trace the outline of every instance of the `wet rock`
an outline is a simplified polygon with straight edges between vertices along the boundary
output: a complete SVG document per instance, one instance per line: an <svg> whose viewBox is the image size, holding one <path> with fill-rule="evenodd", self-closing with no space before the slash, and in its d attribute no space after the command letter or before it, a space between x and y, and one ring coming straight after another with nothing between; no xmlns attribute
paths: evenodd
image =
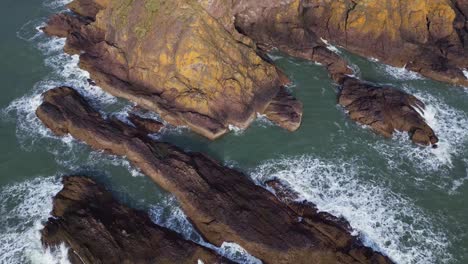
<svg viewBox="0 0 468 264"><path fill-rule="evenodd" d="M390 262L389 259L381 255L375 255L371 249L363 246L357 237L350 236L349 233L352 232L352 228L346 220L342 218L338 218L326 212L319 212L314 204L305 200L301 200L298 194L290 189L279 180L273 179L265 183L275 194L276 196L292 210L301 217L303 222L308 225L310 225L319 230L333 240L335 244L342 246L350 245L350 244L355 246L351 249L349 253L355 258L364 263L371 259L371 263L386 263Z"/></svg>
<svg viewBox="0 0 468 264"><path fill-rule="evenodd" d="M429 126L419 112L424 109L424 104L415 97L404 92L390 87L379 87L368 84L354 78L348 77L343 82L342 89L339 96L339 103L348 111L350 118L359 123L370 127L378 133L386 137L391 137L395 131L401 131L408 132L413 142L423 145L434 145L439 141L434 132Z"/></svg>
<svg viewBox="0 0 468 264"><path fill-rule="evenodd" d="M136 127L147 132L151 134L154 133L158 133L164 126L164 124L158 121L152 119L146 118L144 118L132 113L129 113L128 118Z"/></svg>
<svg viewBox="0 0 468 264"><path fill-rule="evenodd" d="M45 27L41 28L44 33L50 36L54 36L63 38L67 37L70 33L75 32L80 30L81 26L83 26L90 23L91 21L85 18L78 16L74 16L68 13L59 13L61 14L56 14L50 17Z"/></svg>
<svg viewBox="0 0 468 264"><path fill-rule="evenodd" d="M75 25L69 14L61 15L59 21L52 19L47 31L51 34L55 32L56 24L64 23L68 30L66 52L80 54L80 67L90 72L92 79L107 92L134 102L145 108L160 114L164 120L174 125L186 125L194 131L211 139L215 139L228 132L229 124L245 129L255 118L257 113L263 113L272 100L278 93L282 82L275 67L260 57L253 42L245 36L226 31L222 23L214 18L197 2L181 0L171 1L128 1L124 0L106 1L76 0L70 4L77 13L87 19L93 19L92 23ZM61 30L57 35L63 36L65 31Z"/></svg>
<svg viewBox="0 0 468 264"><path fill-rule="evenodd" d="M290 131L295 131L300 127L302 119L303 106L301 102L291 95L288 90L283 86L280 91L267 108L264 113L268 119L282 127Z"/></svg>
<svg viewBox="0 0 468 264"><path fill-rule="evenodd" d="M105 150L114 154L124 156L160 186L175 196L184 212L202 236L210 243L219 246L225 241L235 242L266 263L391 263L388 259L373 251L363 259L354 256L354 250L361 250L362 246L354 243L353 239L336 241L334 233L341 231L332 226L328 228L319 228L301 220L301 216L269 192L261 187L256 185L245 175L235 170L223 166L207 156L197 153L186 153L171 145L151 140L136 129L123 123L119 125L103 118L84 101L77 92L70 88L62 87L44 93L44 101L36 113L45 125L58 135L68 133L96 149Z"/></svg>
<svg viewBox="0 0 468 264"><path fill-rule="evenodd" d="M77 176L63 177L63 188L54 198L52 215L41 232L42 236L42 244L54 248L63 243L69 248L68 255L71 263L157 263L197 263L200 259L204 263L232 263L211 250L186 240L176 233L168 229L154 224L145 212L135 210L121 204L114 199L110 193L90 178Z"/></svg>

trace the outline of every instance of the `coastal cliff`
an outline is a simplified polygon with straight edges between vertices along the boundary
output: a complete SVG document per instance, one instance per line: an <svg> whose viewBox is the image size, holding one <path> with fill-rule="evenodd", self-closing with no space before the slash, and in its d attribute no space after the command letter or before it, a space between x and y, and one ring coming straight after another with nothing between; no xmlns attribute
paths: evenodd
<svg viewBox="0 0 468 264"><path fill-rule="evenodd" d="M346 92L357 86L348 87L346 81L352 73L346 60L328 49L324 39L364 56L376 57L389 64L408 67L434 79L463 85L467 79L463 76L465 49L462 39L466 37L465 29L456 23L463 15L463 4L441 1L439 5L423 5L425 14L434 21L428 29L427 38L420 38L419 44L406 44L418 32L408 33L398 23L390 25L398 28L398 38L392 42L385 37L397 31L388 27L378 27L377 17L384 21L405 20L410 13L391 15L404 7L400 6L376 4L372 1L357 1L352 5L345 1L307 1L295 0L253 1L243 0L220 1L186 0L168 1L152 0L145 1L115 0L111 1L75 0L69 6L74 13L64 13L53 16L44 30L47 34L67 38L66 52L80 55L80 66L90 72L92 79L107 92L129 100L144 108L159 113L164 120L174 125L188 126L194 131L213 140L228 132L230 125L245 129L260 113L291 132L299 129L302 118L302 104L285 88L290 82L283 72L273 65L266 53L274 49L293 56L321 63L329 72L332 79ZM422 104L412 105L399 100L389 103L368 95L365 100L377 110L361 111L365 118L383 121L387 131L373 127L375 132L388 136L397 130L409 132L411 139L417 130L419 139L412 141L425 145L437 144L437 138L418 111ZM382 111L391 111L391 118L376 117ZM418 30L421 20L412 20L412 30ZM386 15L373 16L375 9L384 10ZM351 118L366 126L375 122L362 122L362 118ZM345 25L341 20L346 9L348 16ZM411 120L405 117L407 107L412 114ZM348 27L349 18L359 21ZM446 55L443 59L437 54L436 49ZM372 40L366 41L353 41L366 37ZM391 46L382 48L376 42ZM365 86L366 81L355 79ZM396 127L392 123L406 123ZM442 42L452 43L442 47ZM397 88L385 87L400 92ZM329 20L329 24L318 23Z"/></svg>

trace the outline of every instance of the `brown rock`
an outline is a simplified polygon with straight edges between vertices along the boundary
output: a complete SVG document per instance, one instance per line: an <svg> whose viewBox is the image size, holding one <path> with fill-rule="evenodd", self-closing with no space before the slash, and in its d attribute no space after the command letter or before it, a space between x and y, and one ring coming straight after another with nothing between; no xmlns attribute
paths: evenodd
<svg viewBox="0 0 468 264"><path fill-rule="evenodd" d="M292 96L286 88L282 87L278 94L269 105L266 109L264 113L268 119L282 127L290 131L296 131L300 127L302 119L303 107L302 103Z"/></svg>
<svg viewBox="0 0 468 264"><path fill-rule="evenodd" d="M371 1L362 1L346 0L342 1L328 0L308 0L302 2L301 16L308 31L313 32L317 35L362 56L377 58L385 63L400 67L405 66L411 70L416 71L427 77L437 80L460 85L468 86L468 79L463 74L462 70L468 68L468 48L466 40L468 36L466 24L466 15L461 7L465 1L437 0L418 0L396 1L391 0Z"/></svg>
<svg viewBox="0 0 468 264"><path fill-rule="evenodd" d="M146 118L144 118L132 113L129 113L128 118L137 128L145 131L151 134L152 133L158 133L164 126L164 124L158 121L152 119Z"/></svg>
<svg viewBox="0 0 468 264"><path fill-rule="evenodd" d="M85 18L64 13L60 13L52 16L49 19L46 26L42 28L44 33L50 36L55 36L63 38L68 36L70 33L75 32L80 30L81 26L85 25L90 23L91 21Z"/></svg>
<svg viewBox="0 0 468 264"><path fill-rule="evenodd" d="M424 104L415 97L404 92L390 87L377 87L353 78L349 77L344 79L342 89L339 96L339 103L349 112L350 118L361 124L369 126L375 131L380 134L387 137L391 137L396 130L409 132L411 139L416 143L424 145L433 145L437 143L438 139L433 131L427 124L422 116L418 113L417 109L424 109Z"/></svg>
<svg viewBox="0 0 468 264"><path fill-rule="evenodd" d="M136 1L118 0L92 4L94 0L75 0L71 5L77 13L86 17L92 16L93 23L68 26L67 44L66 52L81 54L80 67L90 72L91 76L96 83L111 94L130 100L149 110L157 112L168 122L174 125L186 125L196 132L214 140L228 132L229 124L245 129L255 118L257 113L263 113L273 98L277 95L282 81L274 66L264 60L258 55L255 46L244 36L226 31L224 25L214 18L197 2L184 0L168 1L151 0L147 1ZM58 24L62 22L68 25L70 19L62 19ZM54 22L48 31L53 32Z"/></svg>
<svg viewBox="0 0 468 264"><path fill-rule="evenodd" d="M146 213L131 209L117 202L108 191L89 178L77 176L63 178L64 187L54 198L54 204L52 214L41 233L43 244L49 247L56 247L64 243L70 248L68 252L70 262L80 264L109 263L197 263L198 259L206 263L232 263L211 250L184 239L176 233L168 229L154 224Z"/></svg>
<svg viewBox="0 0 468 264"><path fill-rule="evenodd" d="M301 220L296 212L278 200L274 195L250 181L245 175L222 165L204 155L196 153L186 153L168 144L154 141L143 135L134 128L123 123L119 125L104 119L95 111L71 88L64 87L51 90L44 94L44 102L37 110L38 117L54 132L59 135L69 133L76 138L87 143L96 149L106 150L117 155L125 156L138 168L163 188L175 195L185 213L203 237L209 242L219 246L225 241L236 242L250 253L268 263L372 263L377 258L382 264L391 262L374 251L364 259L356 258L352 252L363 247L352 242L337 243L333 238L335 230L333 226L328 227L334 232L328 233L326 228L318 228Z"/></svg>
<svg viewBox="0 0 468 264"><path fill-rule="evenodd" d="M338 245L345 247L344 246L351 244L355 245L353 249L349 251L351 255L360 261L364 263L370 259L371 263L386 263L390 262L389 259L381 255L376 254L369 248L362 246L360 241L355 237L348 235L353 230L345 219L336 217L325 212L319 212L314 204L305 200L300 202L299 195L285 186L278 180L274 179L264 183L275 192L276 197L302 218L302 221L309 225L310 225L324 233Z"/></svg>

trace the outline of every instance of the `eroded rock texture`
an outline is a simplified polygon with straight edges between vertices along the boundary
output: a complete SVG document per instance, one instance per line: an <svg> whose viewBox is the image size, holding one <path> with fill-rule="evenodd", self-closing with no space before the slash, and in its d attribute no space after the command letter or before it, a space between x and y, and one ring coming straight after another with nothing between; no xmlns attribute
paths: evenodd
<svg viewBox="0 0 468 264"><path fill-rule="evenodd" d="M377 58L386 63L400 67L404 66L423 75L436 80L468 86L468 78L461 72L468 67L468 46L466 41L468 37L465 0L409 0L405 1L383 0L375 1L361 0L302 0L303 11L302 16L307 29L328 40L360 55Z"/></svg>
<svg viewBox="0 0 468 264"><path fill-rule="evenodd" d="M200 260L204 263L232 263L211 250L184 239L179 235L172 231L154 224L146 213L129 208L117 202L108 191L89 178L77 176L63 178L63 188L54 198L52 215L41 232L43 245L54 248L64 243L70 248L68 253L70 262L74 264L119 263L180 263L195 264Z"/></svg>
<svg viewBox="0 0 468 264"><path fill-rule="evenodd" d="M342 89L339 96L339 103L349 112L350 118L359 123L371 127L374 131L387 137L391 137L395 131L404 131L409 133L413 142L424 145L435 145L439 140L420 113L424 108L424 104L417 98L402 91L393 88L383 87L377 87L349 77L344 80Z"/></svg>
<svg viewBox="0 0 468 264"><path fill-rule="evenodd" d="M219 246L225 241L238 243L250 253L268 263L390 263L389 259L364 247L340 228L325 222L321 223L320 217L306 221L301 221L300 215L269 192L253 183L243 174L220 164L207 156L197 153L186 153L169 144L153 141L133 127L116 120L106 120L93 110L81 96L71 88L61 87L49 91L44 94L44 102L37 110L38 117L57 135L69 134L95 148L126 157L138 168L163 188L172 193L178 200L182 209L203 237L209 242ZM340 238L336 241L336 231L347 238Z"/></svg>
<svg viewBox="0 0 468 264"><path fill-rule="evenodd" d="M244 129L253 121L258 113L263 113L273 98L277 96L281 85L276 67L259 57L253 42L245 36L228 32L223 25L206 11L197 1L187 0L164 1L158 0L137 1L127 0L98 1L93 5L91 0L77 0L71 3L72 10L77 13L77 18L72 14L61 14L51 18L45 32L56 36L67 37L66 51L70 53L80 53L80 66L90 72L93 80L107 91L116 96L128 99L147 109L157 112L167 121L175 125L187 125L193 130L209 138L214 139L226 133L230 124Z"/></svg>

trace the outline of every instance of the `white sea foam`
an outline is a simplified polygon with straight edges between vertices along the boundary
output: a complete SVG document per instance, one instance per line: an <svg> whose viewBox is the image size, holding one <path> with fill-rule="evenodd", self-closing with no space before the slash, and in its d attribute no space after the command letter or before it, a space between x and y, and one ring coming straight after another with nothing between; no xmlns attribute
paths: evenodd
<svg viewBox="0 0 468 264"><path fill-rule="evenodd" d="M356 165L340 160L324 161L311 156L304 156L300 157L272 160L257 168L250 176L261 183L268 179L277 178L299 193L302 197L316 204L319 210L328 212L336 216L346 218L357 232L367 246L371 246L387 255L399 264L414 263L446 263L451 257L447 251L449 243L444 233L436 230L428 216L408 199L392 192L383 185L361 178L360 169Z"/></svg>
<svg viewBox="0 0 468 264"><path fill-rule="evenodd" d="M61 10L65 8L65 6L71 2L73 1L71 0L47 0L43 2L43 6L47 8L55 11L55 10L59 9Z"/></svg>
<svg viewBox="0 0 468 264"><path fill-rule="evenodd" d="M5 186L0 189L0 213L2 216L0 219L0 263L21 264L19 263L60 264L65 264L69 263L67 256L67 248L63 246L53 252L48 249L43 249L40 239L40 231L43 227L42 222L48 219L52 206L52 198L61 188L60 179L56 177L37 177L37 178L23 182Z"/></svg>
<svg viewBox="0 0 468 264"><path fill-rule="evenodd" d="M270 127L275 126L275 125L272 121L268 119L266 115L258 113L257 112L257 117L255 121L260 127L265 127L263 128Z"/></svg>
<svg viewBox="0 0 468 264"><path fill-rule="evenodd" d="M466 78L467 80L468 78L468 70L464 70L462 71L464 75Z"/></svg>
<svg viewBox="0 0 468 264"><path fill-rule="evenodd" d="M15 118L17 122L17 136L23 147L27 148L33 144L37 138L54 137L42 124L36 116L35 111L42 101L42 93L55 87L65 85L73 87L87 98L94 107L101 108L117 103L116 98L104 92L101 88L88 84L89 73L83 70L78 67L79 58L78 55L71 56L63 53L63 48L65 43L65 39L55 38L45 38L41 35L41 39L37 44L37 48L47 56L45 64L52 69L52 73L36 84L28 94L11 102L6 108L1 111L3 115L11 118Z"/></svg>
<svg viewBox="0 0 468 264"><path fill-rule="evenodd" d="M243 134L245 130L246 129L243 129L234 125L229 124L228 128L234 135L238 136Z"/></svg>
<svg viewBox="0 0 468 264"><path fill-rule="evenodd" d="M458 189L468 183L468 159L465 159L463 160L466 168L465 177L457 179L454 179L452 182L452 186L449 192L449 194L453 195L458 194Z"/></svg>
<svg viewBox="0 0 468 264"><path fill-rule="evenodd" d="M176 200L173 196L169 196L159 203L151 208L149 212L152 219L158 225L168 228L177 232L187 239L195 242L201 245L212 249L217 252L217 253L238 263L249 264L261 264L262 262L258 259L252 256L240 246L234 243L223 243L221 247L217 247L204 241L203 239L196 231L188 220L186 216L179 206Z"/></svg>
<svg viewBox="0 0 468 264"><path fill-rule="evenodd" d="M328 49L333 52L337 54L341 54L342 52L335 46L329 43L329 41L322 38L321 37L321 41L326 45L327 49Z"/></svg>
<svg viewBox="0 0 468 264"><path fill-rule="evenodd" d="M397 80L420 80L424 79L424 77L418 73L409 70L404 67L403 68L397 67L392 66L384 64L379 64L378 67L381 70L387 73L391 76Z"/></svg>

